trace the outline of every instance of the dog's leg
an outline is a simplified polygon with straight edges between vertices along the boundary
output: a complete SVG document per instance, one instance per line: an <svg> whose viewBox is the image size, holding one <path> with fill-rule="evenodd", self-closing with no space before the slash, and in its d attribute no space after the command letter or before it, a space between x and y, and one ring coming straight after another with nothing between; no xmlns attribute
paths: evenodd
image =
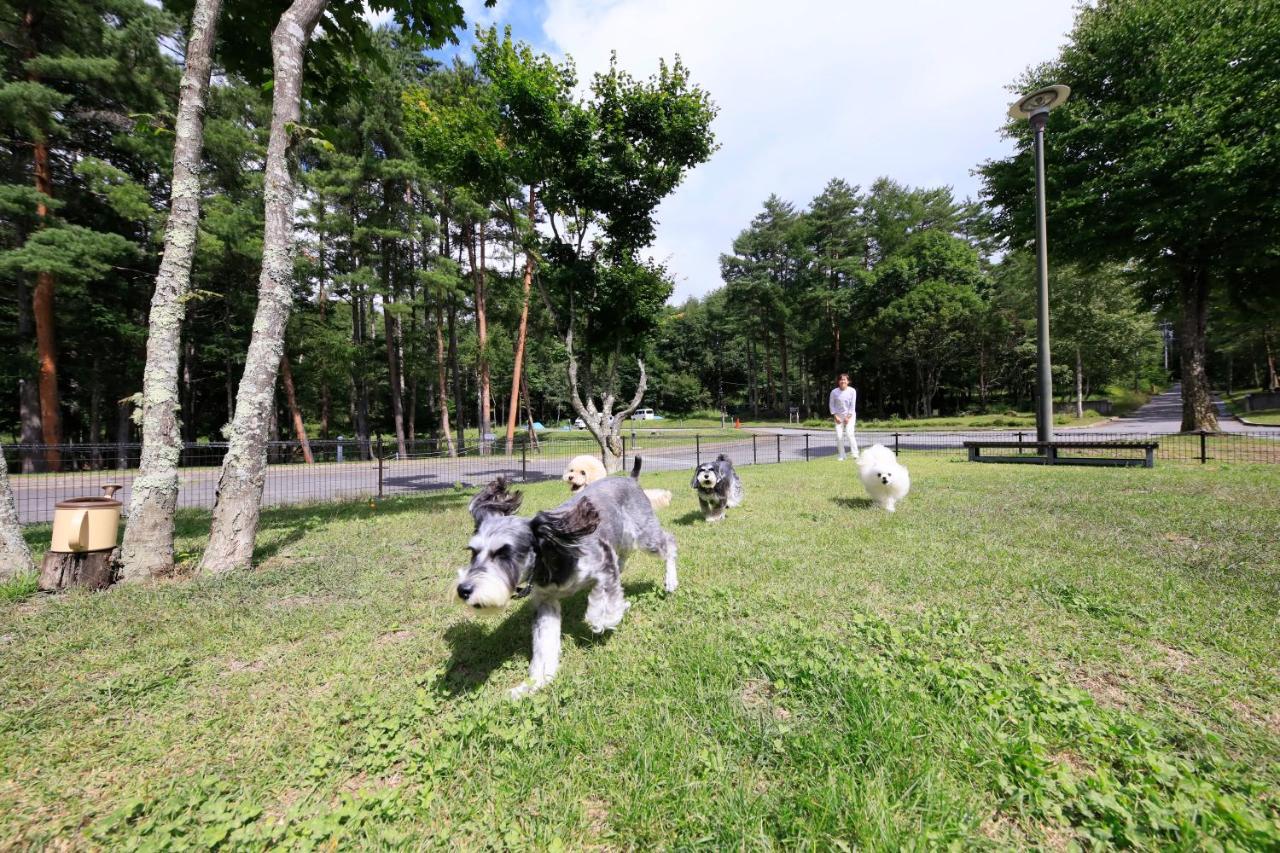
<svg viewBox="0 0 1280 853"><path fill-rule="evenodd" d="M621 621L630 604L624 600L620 579L620 562L613 549L605 544L605 558L600 569L600 577L588 596L588 604L585 620L593 632L597 634L616 628Z"/></svg>
<svg viewBox="0 0 1280 853"><path fill-rule="evenodd" d="M675 537L663 529L661 533L663 538L661 552L666 564L665 570L664 587L667 593L674 593L678 586L678 581L676 564L677 552Z"/></svg>
<svg viewBox="0 0 1280 853"><path fill-rule="evenodd" d="M895 513L895 499L889 498L884 501L883 505L885 510L889 513Z"/></svg>
<svg viewBox="0 0 1280 853"><path fill-rule="evenodd" d="M558 668L561 646L561 602L557 599L542 602L538 605L533 624L533 647L528 680L512 690L510 694L512 698L519 698L535 691L546 685L554 676Z"/></svg>

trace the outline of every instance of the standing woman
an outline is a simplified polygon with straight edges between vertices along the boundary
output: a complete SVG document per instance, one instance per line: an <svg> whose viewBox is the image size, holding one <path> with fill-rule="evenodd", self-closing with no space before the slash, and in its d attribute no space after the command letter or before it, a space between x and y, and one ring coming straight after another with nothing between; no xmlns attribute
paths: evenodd
<svg viewBox="0 0 1280 853"><path fill-rule="evenodd" d="M841 373L838 379L837 387L832 390L829 397L829 410L835 421L836 443L839 461L845 460L844 440L847 436L851 455L857 461L859 453L854 434L856 419L856 389L850 386L848 373Z"/></svg>

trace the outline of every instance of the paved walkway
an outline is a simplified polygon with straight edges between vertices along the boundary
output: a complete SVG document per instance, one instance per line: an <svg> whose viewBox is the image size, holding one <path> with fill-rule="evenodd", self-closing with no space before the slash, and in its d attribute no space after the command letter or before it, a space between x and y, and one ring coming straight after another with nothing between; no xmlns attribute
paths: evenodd
<svg viewBox="0 0 1280 853"><path fill-rule="evenodd" d="M1154 397L1145 405L1129 415L1115 420L1096 428L1110 432L1139 433L1176 433L1181 431L1182 417L1181 384L1175 384L1167 391ZM1223 401L1215 396L1214 401L1218 414L1220 432L1250 432L1250 427L1242 424L1229 413Z"/></svg>

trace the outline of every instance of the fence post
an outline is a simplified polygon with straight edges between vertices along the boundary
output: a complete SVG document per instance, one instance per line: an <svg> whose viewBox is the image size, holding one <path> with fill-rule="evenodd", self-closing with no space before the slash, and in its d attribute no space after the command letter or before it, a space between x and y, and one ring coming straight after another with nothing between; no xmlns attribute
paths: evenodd
<svg viewBox="0 0 1280 853"><path fill-rule="evenodd" d="M627 449L627 437L624 435L620 436L622 451L621 460L622 458L622 470L627 471L626 459Z"/></svg>
<svg viewBox="0 0 1280 853"><path fill-rule="evenodd" d="M1200 436L1200 460L1202 464L1205 464L1207 460L1206 449L1206 431L1202 429L1199 434Z"/></svg>
<svg viewBox="0 0 1280 853"><path fill-rule="evenodd" d="M757 436L754 432L752 435L753 463L754 464L758 464L757 451Z"/></svg>
<svg viewBox="0 0 1280 853"><path fill-rule="evenodd" d="M1022 444L1023 444L1024 435L1023 431L1017 431L1018 449L1018 453L1020 456L1023 452Z"/></svg>
<svg viewBox="0 0 1280 853"><path fill-rule="evenodd" d="M781 461L781 434L775 434L776 440L776 460L779 464Z"/></svg>
<svg viewBox="0 0 1280 853"><path fill-rule="evenodd" d="M805 442L805 460L806 462L810 461L810 436L807 432L804 434Z"/></svg>
<svg viewBox="0 0 1280 853"><path fill-rule="evenodd" d="M900 449L899 443L900 433L896 432L894 434L894 450L895 456L899 455Z"/></svg>
<svg viewBox="0 0 1280 853"><path fill-rule="evenodd" d="M383 494L383 480L384 476L383 461L383 445L381 436L379 433L377 443L378 473L378 498L382 500Z"/></svg>
<svg viewBox="0 0 1280 853"><path fill-rule="evenodd" d="M521 442L522 482L527 482L527 449L528 445L527 441Z"/></svg>
<svg viewBox="0 0 1280 853"><path fill-rule="evenodd" d="M696 465L700 465L700 434L695 433L695 447Z"/></svg>

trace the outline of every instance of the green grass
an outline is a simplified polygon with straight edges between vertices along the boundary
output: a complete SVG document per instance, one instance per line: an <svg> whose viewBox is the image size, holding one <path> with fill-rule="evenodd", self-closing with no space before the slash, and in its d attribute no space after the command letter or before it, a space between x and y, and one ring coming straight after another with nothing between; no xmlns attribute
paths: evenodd
<svg viewBox="0 0 1280 853"><path fill-rule="evenodd" d="M583 600L567 605L562 672L548 689L521 704L504 699L528 666L530 614L520 607L502 621L470 619L446 598L470 528L464 491L423 498L276 510L265 513L255 571L220 580L196 579L0 604L0 846L197 847L748 847L1063 846L1213 847L1205 838L1257 849L1280 845L1280 639L1280 467L1256 465L1163 466L1150 470L974 465L945 458L910 457L915 491L892 517L869 507L848 466L832 461L742 468L748 499L723 525L701 523L683 472L645 476L645 485L675 489L676 501L659 515L680 542L681 589L664 597L658 560L636 555L623 576L632 607L618 632L595 639L582 623ZM186 566L196 561L208 516L183 514L179 540ZM559 502L560 483L528 487L525 513Z"/></svg>
<svg viewBox="0 0 1280 853"><path fill-rule="evenodd" d="M1272 425L1280 425L1280 409L1246 411L1244 399L1247 394L1259 392L1263 389L1256 388L1240 389L1230 394L1223 394L1222 398L1230 411L1240 417L1253 423Z"/></svg>

